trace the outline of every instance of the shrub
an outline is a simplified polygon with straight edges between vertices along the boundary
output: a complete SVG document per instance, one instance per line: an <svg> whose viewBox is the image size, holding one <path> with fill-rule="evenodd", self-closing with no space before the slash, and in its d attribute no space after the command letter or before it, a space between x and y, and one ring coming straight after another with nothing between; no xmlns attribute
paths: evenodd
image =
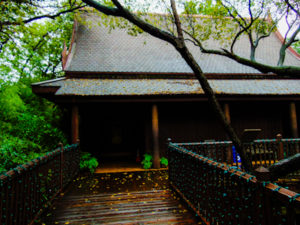
<svg viewBox="0 0 300 225"><path fill-rule="evenodd" d="M152 155L146 154L144 154L144 160L140 163L142 163L144 169L150 169L152 166L152 159L153 159Z"/></svg>
<svg viewBox="0 0 300 225"><path fill-rule="evenodd" d="M17 166L18 165L23 164L44 154L41 150L40 146L28 140L19 138L4 134L5 135L0 135L0 173L7 171Z"/></svg>
<svg viewBox="0 0 300 225"><path fill-rule="evenodd" d="M80 168L81 170L85 170L87 169L92 173L94 173L96 168L99 164L96 158L91 155L92 154L87 152L83 152L81 153Z"/></svg>
<svg viewBox="0 0 300 225"><path fill-rule="evenodd" d="M0 161L0 173L6 171L35 158L42 155L47 152L54 150L59 142L66 144L67 142L66 136L63 132L62 126L63 112L59 107L48 101L35 96L32 92L29 80L26 84L21 82L15 83L7 82L6 84L0 77Z"/></svg>

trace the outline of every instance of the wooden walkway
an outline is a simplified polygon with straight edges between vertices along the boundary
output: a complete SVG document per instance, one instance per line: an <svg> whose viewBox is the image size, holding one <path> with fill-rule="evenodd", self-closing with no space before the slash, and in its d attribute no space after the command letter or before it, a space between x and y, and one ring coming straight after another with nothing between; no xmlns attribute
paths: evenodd
<svg viewBox="0 0 300 225"><path fill-rule="evenodd" d="M69 196L56 203L57 206L53 212L53 216L48 219L44 224L126 224L197 224L194 217L172 194L169 190L157 190L153 191L133 192L126 192L114 194L102 194L91 196Z"/></svg>
<svg viewBox="0 0 300 225"><path fill-rule="evenodd" d="M141 172L118 174L99 174L92 177L76 178L65 193L57 198L49 210L45 212L38 224L79 224L83 225L94 224L198 224L194 213L188 210L185 204L181 202L180 198L166 186L167 172L160 171L158 176L153 172Z"/></svg>

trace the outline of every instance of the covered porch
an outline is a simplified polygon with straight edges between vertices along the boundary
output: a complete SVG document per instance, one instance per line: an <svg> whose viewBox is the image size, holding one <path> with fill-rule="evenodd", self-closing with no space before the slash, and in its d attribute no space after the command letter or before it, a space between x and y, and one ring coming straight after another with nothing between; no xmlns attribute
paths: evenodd
<svg viewBox="0 0 300 225"><path fill-rule="evenodd" d="M101 159L106 162L118 162L117 158L123 160L127 159L134 163L147 152L154 156L154 168L160 168L159 158L166 155L166 143L168 138L181 142L187 142L211 140L227 140L228 138L217 120L197 80L187 74L179 78L167 77L159 79L136 74L132 77L100 76L96 78L83 78L68 73L68 77L37 83L32 85L34 92L70 109L71 133L71 142L76 143L79 138L82 144L82 150L91 152ZM241 136L243 129L258 128L263 130L258 138L274 138L279 132L285 137L298 138L299 99L299 80L275 80L263 75L255 76L248 80L229 77L223 77L208 80L214 88L217 97L223 108L227 118Z"/></svg>

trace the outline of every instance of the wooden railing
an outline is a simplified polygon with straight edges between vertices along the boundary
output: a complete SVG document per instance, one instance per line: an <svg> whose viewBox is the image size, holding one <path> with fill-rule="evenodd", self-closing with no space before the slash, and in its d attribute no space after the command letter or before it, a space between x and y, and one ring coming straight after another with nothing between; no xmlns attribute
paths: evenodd
<svg viewBox="0 0 300 225"><path fill-rule="evenodd" d="M249 158L252 163L254 168L258 167L263 166L267 167L282 159L286 158L300 152L300 139L282 139L280 135L275 139L256 140L250 143L242 144ZM231 141L211 141L209 142L185 143L178 143L177 145L203 156L213 159L215 161L225 163L230 165L235 166L241 167L241 162L237 153L236 153Z"/></svg>
<svg viewBox="0 0 300 225"><path fill-rule="evenodd" d="M186 149L181 146L174 143L169 143L168 153L169 161L169 179L172 186L201 218L207 224L263 224L267 225L284 224L300 224L300 195L285 188L269 182L260 182L252 175L241 171L236 168L213 160Z"/></svg>
<svg viewBox="0 0 300 225"><path fill-rule="evenodd" d="M12 224L30 224L47 204L63 189L78 172L79 168L80 155L79 144L75 144L64 148L62 145L57 149L43 156L33 160L25 164L19 166L5 173L0 175L0 216L1 224L9 225Z"/></svg>

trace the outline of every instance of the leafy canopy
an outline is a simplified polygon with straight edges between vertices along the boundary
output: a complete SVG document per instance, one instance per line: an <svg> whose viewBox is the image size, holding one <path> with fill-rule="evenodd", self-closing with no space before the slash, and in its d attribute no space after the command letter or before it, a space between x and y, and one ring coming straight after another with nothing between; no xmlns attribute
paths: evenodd
<svg viewBox="0 0 300 225"><path fill-rule="evenodd" d="M25 0L0 1L0 131L0 172L8 170L16 166L54 149L59 142L66 143L66 136L64 132L66 125L62 121L64 113L59 107L33 94L31 88L31 83L62 76L61 58L64 42L68 43L71 38L74 16L73 10L80 8L83 4L78 1Z"/></svg>

